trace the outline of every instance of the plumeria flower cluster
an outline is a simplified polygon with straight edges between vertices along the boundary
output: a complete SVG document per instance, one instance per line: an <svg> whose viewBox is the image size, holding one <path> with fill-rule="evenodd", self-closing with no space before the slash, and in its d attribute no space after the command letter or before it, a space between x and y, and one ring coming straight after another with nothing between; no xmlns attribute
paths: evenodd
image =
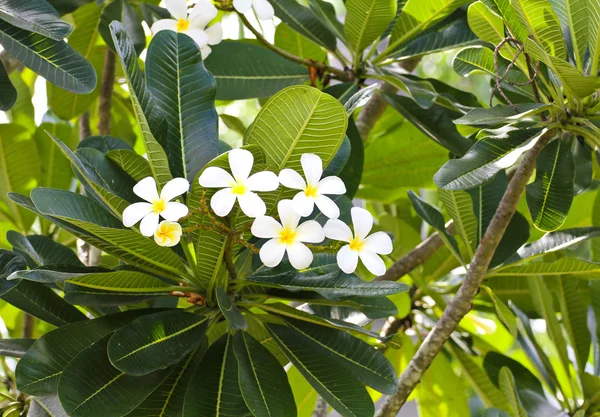
<svg viewBox="0 0 600 417"><path fill-rule="evenodd" d="M359 258L371 273L381 276L385 271L385 264L379 255L389 254L392 250L392 240L385 232L377 232L369 235L373 225L373 217L367 210L357 207L350 209L354 232L338 218L341 212L329 195L340 195L347 192L343 181L335 176L323 177L323 164L321 158L314 154L302 154L301 161L303 175L291 169L283 169L278 175L269 171L252 172L254 161L252 153L243 149L235 149L228 152L229 171L217 166L207 167L199 177L199 185L205 188L218 189L210 198L210 208L219 217L225 217L231 213L236 203L244 214L254 220L251 226L252 235L267 240L258 252L261 260L268 267L278 266L286 253L290 263L296 269L305 269L313 262L313 254L308 244L322 243L326 238L346 242L336 255L339 268L346 273L355 272ZM184 178L176 178L166 183L159 195L154 179L150 177L142 180L134 188L134 193L147 202L131 204L123 213L123 224L130 227L141 221L140 232L145 236L154 236L156 243L162 246L173 246L179 243L183 228L176 222L187 215L189 210L185 205L172 200L188 191L189 183ZM275 191L281 185L298 191L292 199L280 200L277 206L278 219L266 215L267 206L258 193ZM313 213L315 207L329 218L324 227L314 220L301 220Z"/></svg>

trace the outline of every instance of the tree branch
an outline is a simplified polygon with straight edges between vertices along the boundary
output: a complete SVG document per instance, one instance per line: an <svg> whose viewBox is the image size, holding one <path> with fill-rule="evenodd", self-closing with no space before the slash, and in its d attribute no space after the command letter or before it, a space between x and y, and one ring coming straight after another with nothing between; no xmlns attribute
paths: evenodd
<svg viewBox="0 0 600 417"><path fill-rule="evenodd" d="M456 329L461 319L471 310L473 301L478 292L492 258L509 223L515 212L527 184L535 168L536 159L543 148L552 138L556 134L556 130L548 130L538 139L536 143L525 155L512 178L496 212L475 253L464 281L457 293L448 305L437 324L428 335L400 377L398 385L398 392L387 398L374 417L395 417L430 365L450 336Z"/></svg>
<svg viewBox="0 0 600 417"><path fill-rule="evenodd" d="M99 113L98 131L100 136L109 135L111 132L111 118L112 100L115 78L116 58L115 54L111 49L107 47L105 53L105 58L99 95L99 105L98 109Z"/></svg>

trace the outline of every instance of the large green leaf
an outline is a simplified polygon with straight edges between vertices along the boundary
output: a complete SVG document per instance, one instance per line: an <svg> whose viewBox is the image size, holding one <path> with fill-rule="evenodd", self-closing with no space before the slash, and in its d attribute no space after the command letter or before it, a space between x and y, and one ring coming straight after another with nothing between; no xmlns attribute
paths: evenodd
<svg viewBox="0 0 600 417"><path fill-rule="evenodd" d="M220 310L227 321L229 325L232 330L247 330L248 325L244 317L240 311L235 304L231 297L227 294L223 288L219 287L216 290L216 299Z"/></svg>
<svg viewBox="0 0 600 417"><path fill-rule="evenodd" d="M327 53L317 44L303 35L295 31L286 24L282 23L276 26L274 41L275 41L275 45L296 56L307 59L311 59L320 62L326 61ZM241 133L244 134L245 127Z"/></svg>
<svg viewBox="0 0 600 417"><path fill-rule="evenodd" d="M14 26L57 40L61 40L67 36L72 30L72 26L68 23L60 19L59 14L49 3L44 0L4 0L0 5L0 18Z"/></svg>
<svg viewBox="0 0 600 417"><path fill-rule="evenodd" d="M587 15L589 19L588 24L588 40L587 45L589 49L591 65L590 74L597 74L598 69L600 62L600 0L589 0L587 10L588 11Z"/></svg>
<svg viewBox="0 0 600 417"><path fill-rule="evenodd" d="M468 193L460 190L451 191L440 189L439 194L440 200L447 212L454 221L454 226L457 231L457 235L460 236L465 246L469 259L473 259L474 251L478 244L479 238L479 228L478 213L476 214L474 209L474 205Z"/></svg>
<svg viewBox="0 0 600 417"><path fill-rule="evenodd" d="M498 45L505 37L503 19L490 9L480 0L471 4L468 9L468 18L469 26L474 33L481 39L494 45Z"/></svg>
<svg viewBox="0 0 600 417"><path fill-rule="evenodd" d="M499 381L500 387L502 391L507 399L512 410L512 414L516 417L528 417L527 413L523 407L517 388L514 376L509 368L505 367L500 370Z"/></svg>
<svg viewBox="0 0 600 417"><path fill-rule="evenodd" d="M324 0L308 0L308 4L310 8L317 17L330 31L334 33L336 37L346 43L343 26L337 18L336 11L332 4Z"/></svg>
<svg viewBox="0 0 600 417"><path fill-rule="evenodd" d="M363 51L372 43L379 38L392 21L396 14L397 4L397 0L347 0L346 5L347 13L345 19L344 28L344 32L357 57L361 57Z"/></svg>
<svg viewBox="0 0 600 417"><path fill-rule="evenodd" d="M216 100L231 100L261 97L268 97L276 93L283 88L293 85L305 83L309 78L309 73L307 68L286 59L263 47L247 43L232 41L223 41L218 45L214 46L211 53L205 63L207 69L214 77L217 83Z"/></svg>
<svg viewBox="0 0 600 417"><path fill-rule="evenodd" d="M146 87L143 75L139 67L133 43L125 28L118 22L112 22L110 26L116 50L124 70L127 76L127 80L137 122L142 132L144 146L154 178L161 187L172 178L169 168L167 156L161 144L161 139L167 128L165 119Z"/></svg>
<svg viewBox="0 0 600 417"><path fill-rule="evenodd" d="M570 144L560 139L556 139L548 144L542 151L536 160L536 176L535 181L527 186L526 195L527 202L535 227L544 231L553 231L559 228L565 221L573 199L573 181L575 169Z"/></svg>
<svg viewBox="0 0 600 417"><path fill-rule="evenodd" d="M58 393L60 401L68 415L74 417L119 417L133 410L171 374L172 368L157 371L141 376L128 375L112 366L108 358L107 349L111 335L106 335L82 352L66 366L61 376L58 387Z"/></svg>
<svg viewBox="0 0 600 417"><path fill-rule="evenodd" d="M497 386L499 386L500 369L507 368L511 370L514 375L518 375L519 377L516 381L516 385L519 390L523 390L526 389L544 395L544 389L542 384L536 376L525 366L521 362L494 351L490 351L485 356L483 362L483 366L486 372L492 381Z"/></svg>
<svg viewBox="0 0 600 417"><path fill-rule="evenodd" d="M77 138L73 133L73 128L67 123L60 121L56 123L44 122L37 129L35 133L35 141L39 152L40 166L41 169L40 186L62 189L69 189L73 177L69 160L60 152L58 145L51 140L49 140L48 133L61 139L65 145L71 149L75 148L77 143Z"/></svg>
<svg viewBox="0 0 600 417"><path fill-rule="evenodd" d="M535 122L539 120L539 114L549 109L552 105L540 103L525 103L515 105L515 107L508 105L497 105L491 108L476 108L470 111L465 115L453 121L456 124L478 126L496 126L519 121L528 122ZM512 130L508 126L505 130L500 130L500 134Z"/></svg>
<svg viewBox="0 0 600 417"><path fill-rule="evenodd" d="M296 331L286 326L269 324L268 330L292 363L309 382L322 398L332 407L343 415L350 417L372 417L374 413L373 404L365 388L347 367L337 362L331 362L329 354L323 354L321 350L307 349L302 339L298 339Z"/></svg>
<svg viewBox="0 0 600 417"><path fill-rule="evenodd" d="M152 171L146 159L142 156L133 151L125 149L116 149L108 152L106 156L116 163L136 181L139 181L149 176L152 176Z"/></svg>
<svg viewBox="0 0 600 417"><path fill-rule="evenodd" d="M63 41L57 41L26 30L17 28L4 21L0 21L0 42L4 48L8 50L13 57L54 84L68 91L83 94L91 92L96 87L96 73L92 66L84 57Z"/></svg>
<svg viewBox="0 0 600 417"><path fill-rule="evenodd" d="M7 111L11 109L17 100L17 92L9 77L3 63L0 67L0 111Z"/></svg>
<svg viewBox="0 0 600 417"><path fill-rule="evenodd" d="M103 9L98 28L98 31L106 43L112 50L116 50L111 34L110 28L110 24L114 21L121 23L123 27L132 38L135 50L137 54L141 54L146 45L146 38L140 17L133 5L126 0L117 0L110 3Z"/></svg>
<svg viewBox="0 0 600 417"><path fill-rule="evenodd" d="M585 370L590 350L591 338L587 323L588 311L588 304L583 296L580 292L578 286L579 282L566 277L557 279L558 296L562 318L562 323L567 333L570 343L575 353L577 369L580 373Z"/></svg>
<svg viewBox="0 0 600 417"><path fill-rule="evenodd" d="M535 262L513 265L502 266L489 272L489 277L512 276L528 277L537 276L556 276L561 275L584 279L600 279L600 264L586 262L578 259L564 257L552 262Z"/></svg>
<svg viewBox="0 0 600 417"><path fill-rule="evenodd" d="M187 35L167 30L156 33L149 47L146 68L148 86L159 107L167 120L168 128L165 144L165 150L169 159L169 166L174 176L188 178L189 181L193 180L204 165L217 156L218 150L218 117L214 103L216 86L214 77L205 69L198 45Z"/></svg>
<svg viewBox="0 0 600 417"><path fill-rule="evenodd" d="M9 231L7 234L7 239L13 246L13 250L26 258L30 267L36 267L42 265L60 264L63 265L83 266L76 254L72 249L63 245L44 235L34 235L24 236L14 231Z"/></svg>
<svg viewBox="0 0 600 417"><path fill-rule="evenodd" d="M112 364L129 375L145 375L158 369L162 369L178 362L201 342L208 327L207 318L198 314L191 313L176 309L141 317L116 332L112 337L108 346L108 355Z"/></svg>
<svg viewBox="0 0 600 417"><path fill-rule="evenodd" d="M238 380L242 396L247 406L255 417L296 417L297 413L293 395L285 372L275 357L255 339L244 331L238 331L233 337L233 349L238 365Z"/></svg>
<svg viewBox="0 0 600 417"><path fill-rule="evenodd" d="M564 38L559 21L553 9L549 0L515 0L512 4L514 12L528 29L530 34L546 51L549 55L565 60L567 55Z"/></svg>

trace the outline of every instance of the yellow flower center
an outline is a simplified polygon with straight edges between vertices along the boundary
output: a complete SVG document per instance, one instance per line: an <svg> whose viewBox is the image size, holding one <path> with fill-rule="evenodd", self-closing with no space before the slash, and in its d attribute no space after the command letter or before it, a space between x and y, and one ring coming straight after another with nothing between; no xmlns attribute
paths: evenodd
<svg viewBox="0 0 600 417"><path fill-rule="evenodd" d="M296 235L296 231L287 227L284 227L279 233L280 237L279 238L281 243L288 244L292 244L295 240Z"/></svg>
<svg viewBox="0 0 600 417"><path fill-rule="evenodd" d="M190 20L182 18L179 18L176 24L176 28L177 32L184 32L188 30L190 25Z"/></svg>
<svg viewBox="0 0 600 417"><path fill-rule="evenodd" d="M166 201L162 199L158 199L160 200L155 200L152 204L152 208L154 213L159 214L165 210L166 209L167 201Z"/></svg>
<svg viewBox="0 0 600 417"><path fill-rule="evenodd" d="M313 197L313 198L317 197L317 187L309 184L305 189L304 191L306 196L309 197Z"/></svg>
<svg viewBox="0 0 600 417"><path fill-rule="evenodd" d="M358 251L359 253L362 249L364 245L364 241L362 241L358 238L352 238L349 242L349 246L351 250Z"/></svg>
<svg viewBox="0 0 600 417"><path fill-rule="evenodd" d="M236 195L242 195L247 191L247 187L242 183L240 182L236 182L236 183L232 188L232 193Z"/></svg>

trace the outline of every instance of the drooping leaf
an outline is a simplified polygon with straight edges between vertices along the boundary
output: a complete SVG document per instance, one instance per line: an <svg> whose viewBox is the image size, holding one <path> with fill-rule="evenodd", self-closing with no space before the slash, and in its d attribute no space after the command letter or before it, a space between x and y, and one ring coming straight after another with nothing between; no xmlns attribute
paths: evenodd
<svg viewBox="0 0 600 417"><path fill-rule="evenodd" d="M0 111L7 111L11 109L15 103L17 99L17 92L8 75L5 68L3 63L0 67Z"/></svg>
<svg viewBox="0 0 600 417"><path fill-rule="evenodd" d="M0 6L0 17L7 22L14 26L57 40L62 40L71 32L72 26L68 23L60 19L59 15L53 7L47 2L43 0L31 0L27 1L17 0L4 0Z"/></svg>
<svg viewBox="0 0 600 417"><path fill-rule="evenodd" d="M98 28L98 31L106 43L112 50L116 50L109 26L114 21L120 22L133 41L135 51L139 55L144 49L146 45L146 37L142 26L140 17L133 6L126 0L117 0L110 3L103 9Z"/></svg>
<svg viewBox="0 0 600 417"><path fill-rule="evenodd" d="M59 264L78 266L83 266L83 265L73 250L51 239L50 237L42 235L34 235L24 236L14 231L7 232L7 239L13 246L13 250L19 253L27 259L30 267L34 267L42 265Z"/></svg>
<svg viewBox="0 0 600 417"><path fill-rule="evenodd" d="M523 407L516 385L515 379L512 373L508 367L504 367L500 370L499 379L500 387L502 391L507 399L512 410L512 414L516 417L528 417L527 413Z"/></svg>
<svg viewBox="0 0 600 417"><path fill-rule="evenodd" d="M490 351L485 356L483 362L483 366L486 372L492 381L496 386L500 386L499 379L501 368L507 368L511 370L513 374L519 376L515 384L520 391L525 389L539 393L543 395L544 393L544 389L542 384L534 374L526 367L518 361L494 351Z"/></svg>
<svg viewBox="0 0 600 417"><path fill-rule="evenodd" d="M516 318L512 312L508 307L488 286L483 287L492 301L494 305L495 311L498 318L506 327L515 338L517 335L517 323Z"/></svg>
<svg viewBox="0 0 600 417"><path fill-rule="evenodd" d="M490 271L489 276L518 276L522 277L545 276L556 276L563 275L575 278L588 279L600 279L600 265L573 258L564 257L552 262L534 262L514 265L501 266L494 270Z"/></svg>
<svg viewBox="0 0 600 417"><path fill-rule="evenodd" d="M473 257L475 248L477 247L478 241L479 223L478 218L479 213L475 213L475 207L468 193L460 190L451 191L440 189L439 194L440 199L444 207L454 222L454 226L457 231L457 235L461 238L466 248L469 259Z"/></svg>
<svg viewBox="0 0 600 417"><path fill-rule="evenodd" d="M344 25L344 32L357 57L361 57L363 51L371 44L380 37L396 15L397 1L393 0L348 0L346 3L347 12Z"/></svg>
<svg viewBox="0 0 600 417"><path fill-rule="evenodd" d="M562 318L562 323L568 336L570 344L575 352L577 370L582 373L586 366L590 349L591 339L587 324L588 308L588 304L583 296L580 292L578 286L579 282L568 278L569 277L561 278L557 279L558 296Z"/></svg>
<svg viewBox="0 0 600 417"><path fill-rule="evenodd" d="M244 317L231 298L221 287L220 287L216 289L216 297L219 308L223 315L226 319L230 326L231 330L247 330L248 325Z"/></svg>

